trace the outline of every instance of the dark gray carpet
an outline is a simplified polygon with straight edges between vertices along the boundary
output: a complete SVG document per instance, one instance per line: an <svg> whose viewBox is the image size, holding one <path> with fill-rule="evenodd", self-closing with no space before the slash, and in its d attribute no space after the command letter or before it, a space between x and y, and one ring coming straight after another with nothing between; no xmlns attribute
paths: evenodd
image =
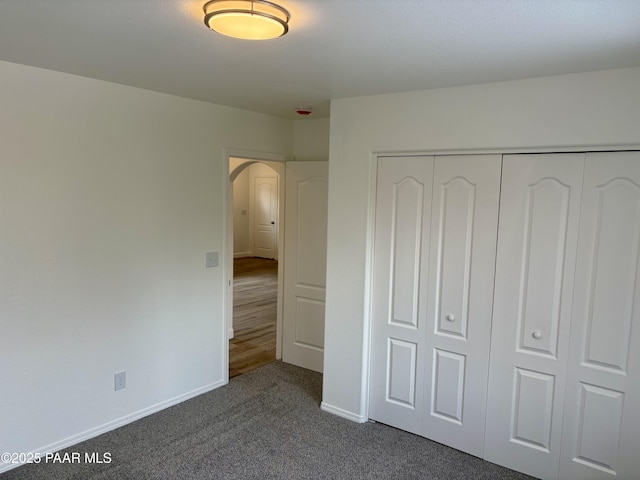
<svg viewBox="0 0 640 480"><path fill-rule="evenodd" d="M0 480L111 479L115 480L266 479L492 479L526 479L531 478L420 437L380 424L357 424L320 410L322 375L278 362L234 379L226 386L69 448L65 452L111 453L111 464L44 464L24 466L1 475Z"/></svg>

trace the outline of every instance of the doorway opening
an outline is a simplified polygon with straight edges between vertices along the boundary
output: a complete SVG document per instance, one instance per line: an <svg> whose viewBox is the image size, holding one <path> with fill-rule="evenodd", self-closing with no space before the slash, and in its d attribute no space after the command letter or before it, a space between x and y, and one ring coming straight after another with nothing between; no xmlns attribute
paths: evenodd
<svg viewBox="0 0 640 480"><path fill-rule="evenodd" d="M230 273L231 321L229 348L229 378L244 374L273 362L279 358L280 295L282 275L279 275L279 254L281 246L282 229L280 224L282 207L281 197L283 165L279 162L264 161L229 157L230 182L232 191L231 198L233 259Z"/></svg>

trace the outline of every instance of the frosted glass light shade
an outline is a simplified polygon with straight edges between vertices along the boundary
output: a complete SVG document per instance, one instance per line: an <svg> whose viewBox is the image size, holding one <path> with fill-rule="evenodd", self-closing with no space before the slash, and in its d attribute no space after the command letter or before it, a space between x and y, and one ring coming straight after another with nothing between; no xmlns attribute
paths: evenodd
<svg viewBox="0 0 640 480"><path fill-rule="evenodd" d="M227 36L243 39L258 40L276 38L286 34L288 30L289 13L282 7L266 0L213 0L206 2L203 8L205 15L204 22L210 29Z"/></svg>

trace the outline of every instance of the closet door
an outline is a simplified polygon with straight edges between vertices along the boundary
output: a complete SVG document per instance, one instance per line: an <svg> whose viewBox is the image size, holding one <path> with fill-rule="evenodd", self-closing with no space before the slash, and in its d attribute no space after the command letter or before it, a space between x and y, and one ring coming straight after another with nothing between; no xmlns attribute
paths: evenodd
<svg viewBox="0 0 640 480"><path fill-rule="evenodd" d="M640 306L639 252L640 242L640 153L636 152L587 153L578 253L571 338L571 346L567 384L560 478L600 479L605 478L638 478L640 471Z"/></svg>
<svg viewBox="0 0 640 480"><path fill-rule="evenodd" d="M542 155L504 155L496 269L485 443L485 459L542 478L556 478L558 471L568 352L569 333L584 163L585 154L546 154Z"/></svg>
<svg viewBox="0 0 640 480"><path fill-rule="evenodd" d="M370 403L370 418L426 437L478 456L483 454L487 378L501 157L497 155L435 157L430 157L384 158L379 161L376 211Z"/></svg>
<svg viewBox="0 0 640 480"><path fill-rule="evenodd" d="M498 213L501 165L501 155L436 156L432 208L430 254L428 277L425 383L425 407L422 431L424 436L479 457L483 457L487 385Z"/></svg>
<svg viewBox="0 0 640 480"><path fill-rule="evenodd" d="M431 196L434 158L426 157L384 157L379 159L376 207L374 258L370 395L369 418L421 435L423 400L426 318L426 267L428 263Z"/></svg>

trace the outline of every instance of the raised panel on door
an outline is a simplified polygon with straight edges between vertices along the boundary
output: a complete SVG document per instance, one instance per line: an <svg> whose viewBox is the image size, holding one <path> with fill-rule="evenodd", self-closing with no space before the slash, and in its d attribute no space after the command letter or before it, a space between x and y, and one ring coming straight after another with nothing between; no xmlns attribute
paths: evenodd
<svg viewBox="0 0 640 480"><path fill-rule="evenodd" d="M284 259L283 324L282 361L320 372L323 368L325 299L326 256L328 184L327 180L328 168L327 162L288 162L286 166L285 233Z"/></svg>
<svg viewBox="0 0 640 480"><path fill-rule="evenodd" d="M581 216L572 322L572 332L568 374L560 477L588 479L603 478L637 478L640 471L640 307L639 251L640 247L640 153L636 152L587 153Z"/></svg>
<svg viewBox="0 0 640 480"><path fill-rule="evenodd" d="M483 456L487 382L490 339L501 166L501 155L436 156L433 181L430 259L428 277L425 383L425 410L422 426L424 436L479 457Z"/></svg>
<svg viewBox="0 0 640 480"><path fill-rule="evenodd" d="M381 157L378 161L374 249L370 400L369 418L421 435L421 424L423 401L426 318L426 285L422 284L425 278L428 259L430 205L433 173L433 157Z"/></svg>
<svg viewBox="0 0 640 480"><path fill-rule="evenodd" d="M585 154L545 154L541 155L504 155L503 164L489 376L484 459L542 478L556 478L558 470L567 364L576 251Z"/></svg>

